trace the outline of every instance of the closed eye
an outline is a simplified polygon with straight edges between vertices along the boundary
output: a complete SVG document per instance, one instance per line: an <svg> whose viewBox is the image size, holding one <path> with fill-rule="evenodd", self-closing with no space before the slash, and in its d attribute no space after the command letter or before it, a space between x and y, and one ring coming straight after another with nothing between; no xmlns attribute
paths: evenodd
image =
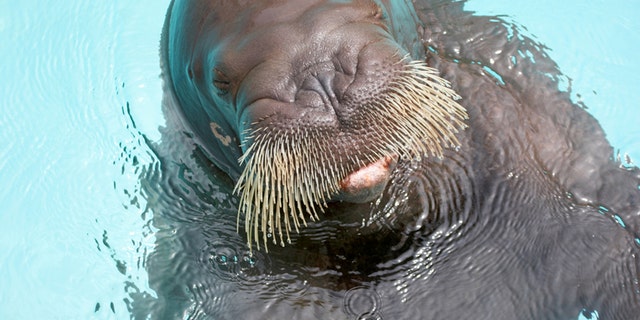
<svg viewBox="0 0 640 320"><path fill-rule="evenodd" d="M218 90L218 94L220 95L224 95L228 93L230 91L231 87L231 82L223 72L216 68L214 68L213 71L213 84L216 88Z"/></svg>

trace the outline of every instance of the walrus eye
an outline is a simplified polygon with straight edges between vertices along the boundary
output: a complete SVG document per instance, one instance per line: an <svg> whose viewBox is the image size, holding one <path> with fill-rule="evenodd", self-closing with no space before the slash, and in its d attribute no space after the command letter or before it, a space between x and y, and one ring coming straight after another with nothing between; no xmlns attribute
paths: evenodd
<svg viewBox="0 0 640 320"><path fill-rule="evenodd" d="M374 24L378 25L384 29L385 31L389 31L389 17L386 11L380 6L375 5L377 6L376 7L371 13L369 17Z"/></svg>
<svg viewBox="0 0 640 320"><path fill-rule="evenodd" d="M231 84L227 76L217 68L213 68L213 85L217 88L219 96L220 95L224 95L228 93L230 89Z"/></svg>
<svg viewBox="0 0 640 320"><path fill-rule="evenodd" d="M387 18L387 16L380 6L376 6L376 10L373 13L373 18L377 20L386 20Z"/></svg>

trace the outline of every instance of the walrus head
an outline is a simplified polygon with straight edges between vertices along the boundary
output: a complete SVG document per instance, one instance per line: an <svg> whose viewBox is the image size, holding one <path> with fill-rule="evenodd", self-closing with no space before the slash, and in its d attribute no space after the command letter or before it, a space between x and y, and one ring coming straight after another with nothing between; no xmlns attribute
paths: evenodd
<svg viewBox="0 0 640 320"><path fill-rule="evenodd" d="M274 233L273 241L282 245L289 240L289 232L309 220L317 220L321 211L332 201L369 202L379 196L387 183L397 161L428 156L440 157L444 148L459 145L455 133L464 128L465 110L455 101L460 98L438 74L424 63L424 53L416 31L418 23L409 4L393 2L393 10L379 1L328 2L313 1L240 3L228 2L213 5L210 0L197 6L180 4L177 0L170 11L167 60L175 93L188 121L215 163L237 181L235 192L240 195L239 216L244 213L248 243L260 245L259 233L266 248L268 234Z"/></svg>

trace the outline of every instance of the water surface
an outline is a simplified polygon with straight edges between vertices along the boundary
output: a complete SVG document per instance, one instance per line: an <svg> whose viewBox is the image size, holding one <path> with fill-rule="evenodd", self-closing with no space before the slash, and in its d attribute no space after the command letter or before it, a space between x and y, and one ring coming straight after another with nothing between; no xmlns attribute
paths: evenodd
<svg viewBox="0 0 640 320"><path fill-rule="evenodd" d="M146 266L158 240L157 225L151 223L155 213L146 209L149 204L172 200L145 193L139 176L161 174L162 166L149 146L149 142L160 142L160 127L166 124L160 108L162 97L158 52L160 33L168 0L156 0L96 2L73 0L62 2L29 0L17 1L0 1L0 75L0 178L3 186L0 195L0 319L124 319L130 317L134 299L153 301L157 295L150 287ZM640 160L640 79L640 63L637 58L640 47L640 6L632 1L619 1L615 5L605 1L535 1L520 1L470 0L466 4L467 9L517 22L531 35L549 48L550 54L570 80L563 85L571 87L573 100L584 105L602 124L616 150ZM293 293L306 287L302 285L281 290ZM171 237L171 225L164 227L163 237ZM218 199L212 203L223 203L229 199Z"/></svg>

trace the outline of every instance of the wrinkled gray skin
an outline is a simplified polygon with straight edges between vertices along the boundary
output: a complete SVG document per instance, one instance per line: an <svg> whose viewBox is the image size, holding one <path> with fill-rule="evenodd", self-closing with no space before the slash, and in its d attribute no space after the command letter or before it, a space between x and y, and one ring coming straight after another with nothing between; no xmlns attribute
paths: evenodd
<svg viewBox="0 0 640 320"><path fill-rule="evenodd" d="M597 311L600 319L637 319L640 314L640 239L640 174L637 168L627 168L612 159L612 150L597 122L557 87L561 74L539 45L520 34L518 29L494 17L478 17L463 11L461 3L419 1L413 9L409 6L383 7L382 21L371 14L372 1L339 4L341 10L331 10L329 5L313 7L301 3L269 6L254 16L248 3L233 11L209 1L174 1L166 19L162 52L166 90L164 105L168 123L162 145L154 147L163 166L142 176L156 227L156 248L147 261L150 285L159 297L133 295L132 312L136 318L247 319L354 319L365 315L373 319L571 319ZM399 163L378 204L332 203L321 221L305 228L284 248L272 246L270 253L256 252L250 259L242 230L236 232L237 199L230 192L241 169L236 160L243 153L239 143L247 119L251 119L250 102L265 96L290 94L282 84L305 65L338 60L345 71L389 53L384 50L368 52L365 45L381 37L395 40L393 45L437 68L459 94L470 117L467 130L460 134L461 149L445 151L444 159L425 159L417 166ZM302 28L271 29L252 23L294 19L303 15ZM359 36L332 27L350 19L370 24ZM224 71L224 81L214 77L213 67ZM341 72L323 66L323 72L335 76ZM265 69L246 68L262 61ZM209 122L216 122L218 131L213 135Z"/></svg>

